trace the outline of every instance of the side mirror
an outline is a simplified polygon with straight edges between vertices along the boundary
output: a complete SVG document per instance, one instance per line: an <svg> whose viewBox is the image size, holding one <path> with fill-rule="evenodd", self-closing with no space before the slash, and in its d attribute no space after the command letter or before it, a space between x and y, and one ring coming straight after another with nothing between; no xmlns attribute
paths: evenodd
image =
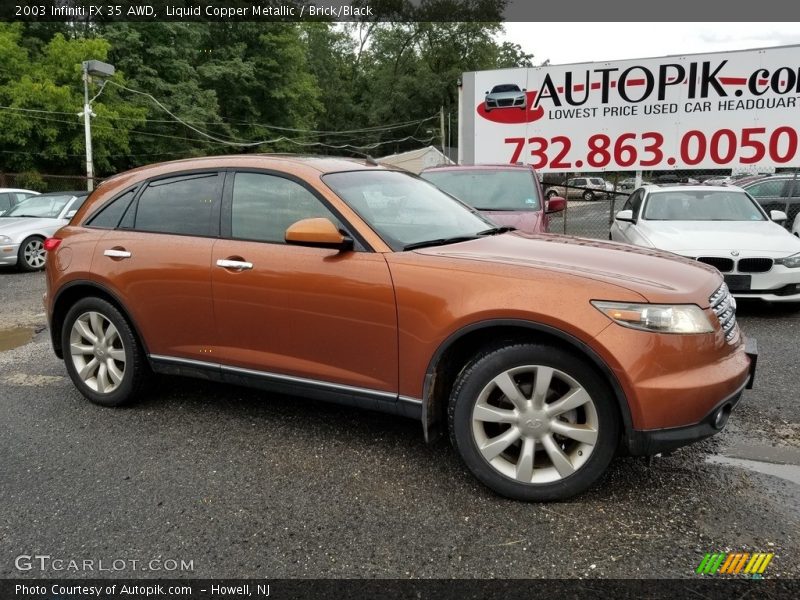
<svg viewBox="0 0 800 600"><path fill-rule="evenodd" d="M77 212L77 210L70 210L72 211L68 211L65 216L65 219L69 220L73 218Z"/></svg>
<svg viewBox="0 0 800 600"><path fill-rule="evenodd" d="M787 214L783 211L775 210L770 210L770 219L775 222L782 223L780 222L785 222L788 218Z"/></svg>
<svg viewBox="0 0 800 600"><path fill-rule="evenodd" d="M336 249L341 251L353 249L353 242L352 238L342 235L331 221L326 218L311 218L298 221L288 227L285 234L285 240L287 244Z"/></svg>
<svg viewBox="0 0 800 600"><path fill-rule="evenodd" d="M526 88L522 88L522 91L525 92L527 91Z"/></svg>
<svg viewBox="0 0 800 600"><path fill-rule="evenodd" d="M489 91L487 91L486 90L485 95L488 95L489 93Z"/></svg>
<svg viewBox="0 0 800 600"><path fill-rule="evenodd" d="M634 223L635 221L633 217L633 210L623 210L616 213L615 218L616 220Z"/></svg>
<svg viewBox="0 0 800 600"><path fill-rule="evenodd" d="M565 198L558 196L554 196L545 202L545 212L549 214L550 213L560 212L565 210L567 202Z"/></svg>

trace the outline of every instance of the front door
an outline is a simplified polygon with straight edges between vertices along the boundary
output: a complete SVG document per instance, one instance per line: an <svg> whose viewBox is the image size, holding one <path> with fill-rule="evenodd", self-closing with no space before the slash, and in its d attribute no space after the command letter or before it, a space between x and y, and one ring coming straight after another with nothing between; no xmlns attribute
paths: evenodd
<svg viewBox="0 0 800 600"><path fill-rule="evenodd" d="M212 280L217 336L216 357L222 364L258 372L391 393L397 392L397 326L394 294L388 266L382 255L360 248L344 252L336 250L287 245L284 240L286 228L297 220L324 216L338 225L343 225L321 199L301 183L278 175L259 172L229 173L223 205L223 238L214 245L212 260Z"/></svg>

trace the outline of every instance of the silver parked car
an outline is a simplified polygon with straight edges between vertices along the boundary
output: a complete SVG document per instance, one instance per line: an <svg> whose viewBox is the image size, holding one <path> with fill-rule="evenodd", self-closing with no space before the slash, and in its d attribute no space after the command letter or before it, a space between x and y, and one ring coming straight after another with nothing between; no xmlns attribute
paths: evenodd
<svg viewBox="0 0 800 600"><path fill-rule="evenodd" d="M23 200L31 196L40 194L39 193L31 190L12 188L0 188L0 215L7 211Z"/></svg>
<svg viewBox="0 0 800 600"><path fill-rule="evenodd" d="M0 265L16 265L20 270L27 271L42 270L45 265L45 257L44 240L69 222L89 194L85 190L74 192L59 192L30 196L0 215Z"/></svg>
<svg viewBox="0 0 800 600"><path fill-rule="evenodd" d="M526 90L515 84L501 84L494 86L491 90L486 92L484 105L487 113L495 109L504 108L514 108L525 109L527 105L526 98Z"/></svg>

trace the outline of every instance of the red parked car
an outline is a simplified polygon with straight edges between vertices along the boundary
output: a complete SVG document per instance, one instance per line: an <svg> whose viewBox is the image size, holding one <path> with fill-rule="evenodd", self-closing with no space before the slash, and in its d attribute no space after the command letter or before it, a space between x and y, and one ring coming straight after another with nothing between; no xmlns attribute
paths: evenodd
<svg viewBox="0 0 800 600"><path fill-rule="evenodd" d="M470 166L456 165L428 168L422 172L421 176L446 192L479 211L496 223L503 226L511 226L524 233L540 233L547 232L549 227L549 214L561 211L566 207L566 200L561 197L545 199L539 179L534 169L527 165L504 164L502 165L474 165Z"/></svg>

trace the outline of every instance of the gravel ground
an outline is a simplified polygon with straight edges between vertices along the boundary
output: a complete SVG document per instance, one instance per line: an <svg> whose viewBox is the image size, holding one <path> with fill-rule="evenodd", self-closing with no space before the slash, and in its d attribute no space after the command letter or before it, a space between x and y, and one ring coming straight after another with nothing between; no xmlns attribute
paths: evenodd
<svg viewBox="0 0 800 600"><path fill-rule="evenodd" d="M476 482L444 441L426 447L419 423L342 407L181 378L161 378L147 399L127 409L104 409L86 402L67 379L63 364L52 354L41 308L43 274L23 274L0 270L0 330L22 325L38 329L29 343L0 353L0 577L81 576L69 572L16 571L13 558L21 554L48 554L55 558L128 561L115 576L270 577L484 578L591 577L638 578L669 577L690 578L706 552L775 552L765 578L800 577L800 496L797 483L741 466L708 462L709 457L770 460L791 474L800 462L800 407L796 363L800 313L797 307L741 306L740 321L747 334L758 338L761 353L756 388L748 392L722 435L654 461L626 458L615 460L604 482L585 495L565 503L525 504L499 498ZM141 563L153 559L193 561L193 571L141 573Z"/></svg>

